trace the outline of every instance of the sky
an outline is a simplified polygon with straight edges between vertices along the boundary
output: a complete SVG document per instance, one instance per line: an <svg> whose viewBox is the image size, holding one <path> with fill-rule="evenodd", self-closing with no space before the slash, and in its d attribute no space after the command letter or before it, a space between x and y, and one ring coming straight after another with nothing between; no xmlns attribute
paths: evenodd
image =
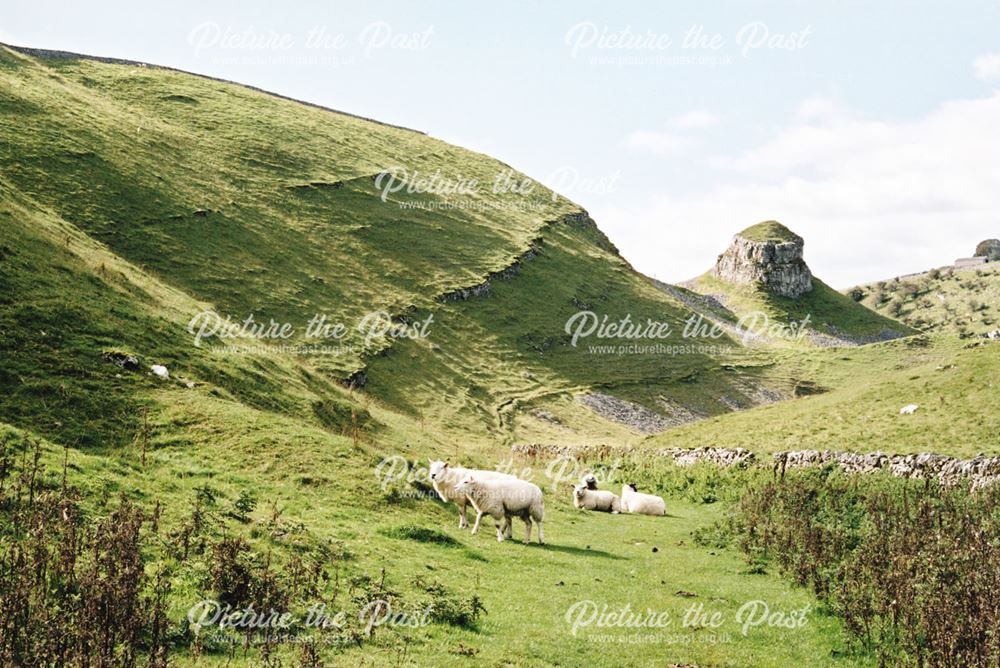
<svg viewBox="0 0 1000 668"><path fill-rule="evenodd" d="M778 219L806 239L805 256L815 275L839 288L939 266L972 253L978 241L1000 235L1000 1L898 2L722 1L707 3L509 1L503 2L219 2L176 0L170 3L6 0L0 8L0 42L137 60L225 78L330 107L425 131L430 135L496 157L583 205L637 270L676 283L705 272L737 231L761 220Z"/></svg>

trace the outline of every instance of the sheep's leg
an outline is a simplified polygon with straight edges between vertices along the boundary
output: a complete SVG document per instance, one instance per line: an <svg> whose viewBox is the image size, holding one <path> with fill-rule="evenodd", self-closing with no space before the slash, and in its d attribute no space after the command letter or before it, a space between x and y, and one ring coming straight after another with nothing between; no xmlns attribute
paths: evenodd
<svg viewBox="0 0 1000 668"><path fill-rule="evenodd" d="M507 530L507 526L509 525L509 519L505 515L501 521L495 517L494 519L495 525L497 532L497 538L498 542L503 542L505 538L505 534Z"/></svg>
<svg viewBox="0 0 1000 668"><path fill-rule="evenodd" d="M475 522L470 535L477 535L484 512L478 510Z"/></svg>
<svg viewBox="0 0 1000 668"><path fill-rule="evenodd" d="M526 535L524 541L525 544L530 544L531 540L532 526L532 521L529 515L523 518L526 528Z"/></svg>
<svg viewBox="0 0 1000 668"><path fill-rule="evenodd" d="M504 532L505 538L512 538L512 516L506 515L504 519Z"/></svg>
<svg viewBox="0 0 1000 668"><path fill-rule="evenodd" d="M542 524L542 520L536 520L538 531L538 544L544 544L544 538Z"/></svg>
<svg viewBox="0 0 1000 668"><path fill-rule="evenodd" d="M459 529L467 528L468 524L466 512L467 512L467 497L464 496L459 499L455 500L458 504L460 513L459 516Z"/></svg>

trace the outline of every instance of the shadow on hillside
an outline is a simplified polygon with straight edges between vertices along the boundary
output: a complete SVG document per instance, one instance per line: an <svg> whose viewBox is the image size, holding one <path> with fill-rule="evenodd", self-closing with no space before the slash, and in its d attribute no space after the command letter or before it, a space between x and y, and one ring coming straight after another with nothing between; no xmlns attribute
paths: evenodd
<svg viewBox="0 0 1000 668"><path fill-rule="evenodd" d="M547 543L541 548L550 551L561 552L578 556L582 556L597 557L616 560L620 560L624 558L618 555L601 550L581 548L563 545L556 545Z"/></svg>

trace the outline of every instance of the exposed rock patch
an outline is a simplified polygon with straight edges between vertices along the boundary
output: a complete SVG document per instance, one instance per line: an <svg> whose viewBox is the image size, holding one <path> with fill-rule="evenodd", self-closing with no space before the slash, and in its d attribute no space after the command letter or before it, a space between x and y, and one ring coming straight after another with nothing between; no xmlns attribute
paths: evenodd
<svg viewBox="0 0 1000 668"><path fill-rule="evenodd" d="M971 459L964 460L949 456L932 453L925 453L891 456L881 452L865 453L808 450L781 452L773 454L775 469L782 469L824 465L834 463L847 473L867 474L887 469L894 476L915 479L935 479L947 486L953 485L964 479L972 480L973 489L1000 481L1000 456L988 457L981 454Z"/></svg>
<svg viewBox="0 0 1000 668"><path fill-rule="evenodd" d="M781 296L795 298L812 290L812 275L803 258L804 240L773 220L747 229L735 236L729 248L720 256L713 270L714 275L733 284L760 287L773 294Z"/></svg>
<svg viewBox="0 0 1000 668"><path fill-rule="evenodd" d="M970 459L964 459L932 453L890 455L881 452L859 453L824 450L800 450L773 453L772 460L775 473L794 468L815 467L834 464L847 473L861 475L887 471L893 476L917 480L934 479L946 486L952 486L963 481L971 481L972 490L1000 482L1000 456L990 457L980 454ZM703 447L690 449L680 448L651 448L619 447L605 445L587 446L544 444L519 444L511 447L512 454L531 458L548 457L569 457L580 460L603 459L636 455L671 458L678 467L704 463L725 467L754 465L759 461L753 452L744 448Z"/></svg>
<svg viewBox="0 0 1000 668"><path fill-rule="evenodd" d="M571 457L575 459L595 459L615 456L646 455L671 458L678 466L689 466L701 462L706 462L725 467L732 466L747 466L755 461L754 453L744 448L720 448L708 447L691 449L679 448L664 448L652 449L601 445L595 446L583 446L544 444L519 444L511 447L512 454L533 458L544 457Z"/></svg>
<svg viewBox="0 0 1000 668"><path fill-rule="evenodd" d="M674 425L670 420L662 415L640 405L608 395L599 393L577 395L576 399L602 417L625 425L647 434L657 433Z"/></svg>

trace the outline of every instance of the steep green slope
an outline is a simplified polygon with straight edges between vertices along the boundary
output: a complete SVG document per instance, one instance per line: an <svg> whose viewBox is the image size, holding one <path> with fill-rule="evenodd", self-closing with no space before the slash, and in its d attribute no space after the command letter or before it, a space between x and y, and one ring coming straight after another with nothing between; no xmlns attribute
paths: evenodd
<svg viewBox="0 0 1000 668"><path fill-rule="evenodd" d="M172 295L169 347L124 328L99 340L99 348L124 348L175 366L199 381L217 377L185 367L193 357L228 369L276 365L291 373L317 373L324 381L366 385L365 392L399 410L433 419L447 413L459 428L506 440L517 408L554 398L568 419L602 423L599 433L627 438L636 432L598 418L567 398L599 389L658 413L666 400L706 416L730 409L716 398L722 393L752 405L747 386L787 393L782 377L770 388L755 353L745 353L726 336L665 355L650 348L592 350L588 343L629 344L632 339L592 337L573 344L565 326L572 315L589 310L597 318L669 325L672 335L638 343L692 344L680 336L690 309L669 294L653 289L626 264L583 211L499 162L410 131L303 105L238 86L163 69L69 57L35 58L7 49L0 53L1 109L7 121L0 153L6 199L62 228L102 254L102 263L125 264ZM205 339L200 350L183 350L184 326L196 316L195 329L206 323L205 310L241 322L290 324L295 332L288 340ZM260 388L229 389L257 406L300 411L305 398L285 399L262 379ZM345 329L333 340L305 338L305 328L317 315ZM372 314L388 314L403 337L358 331ZM126 310L127 295L105 303L96 295L86 301L89 309ZM328 345L328 351L262 349L260 345ZM89 250L78 254L88 271L102 271ZM237 343L253 351L245 360L230 349L212 348ZM167 307L157 295L147 300L152 317ZM93 364L99 351L96 340L93 349L75 351ZM31 285L30 265L23 265L17 283ZM746 369L746 377L732 378L722 367ZM103 320L96 310L80 322Z"/></svg>
<svg viewBox="0 0 1000 668"><path fill-rule="evenodd" d="M911 334L915 331L905 324L856 303L814 276L812 291L794 299L771 294L754 288L731 284L707 272L687 285L691 290L717 299L725 308L720 310L722 317L736 324L743 318L744 324L755 322L777 325L778 336L772 337L777 343L796 342L796 335L800 332L806 333L798 342L807 344L816 343L828 345L827 341L845 343L864 343ZM753 320L753 314L766 313L767 319ZM814 332L820 336L815 338L808 336ZM787 333L781 331L781 327L787 327ZM805 322L805 327L796 327ZM765 327L758 328L767 333Z"/></svg>
<svg viewBox="0 0 1000 668"><path fill-rule="evenodd" d="M1000 268L991 262L978 268L958 269L938 269L922 274L892 279L850 289L844 292L874 310L893 317L920 331L958 335L965 339L1000 330Z"/></svg>
<svg viewBox="0 0 1000 668"><path fill-rule="evenodd" d="M0 60L0 106L6 119L0 161L10 186L108 246L109 250L240 321L252 312L281 321L304 322L320 311L352 323L372 310L400 313L413 304L431 304L436 295L477 281L524 249L545 222L576 210L537 185L530 195L493 193L493 179L510 169L498 162L409 131L316 109L247 89L165 70L72 59L34 60L5 49ZM375 178L386 169L409 176L410 183L435 176L448 183L477 181L482 185L458 197L397 191L383 199ZM360 364L357 355L330 361L336 371L354 371ZM445 198L462 208L402 208L408 206L439 207Z"/></svg>

